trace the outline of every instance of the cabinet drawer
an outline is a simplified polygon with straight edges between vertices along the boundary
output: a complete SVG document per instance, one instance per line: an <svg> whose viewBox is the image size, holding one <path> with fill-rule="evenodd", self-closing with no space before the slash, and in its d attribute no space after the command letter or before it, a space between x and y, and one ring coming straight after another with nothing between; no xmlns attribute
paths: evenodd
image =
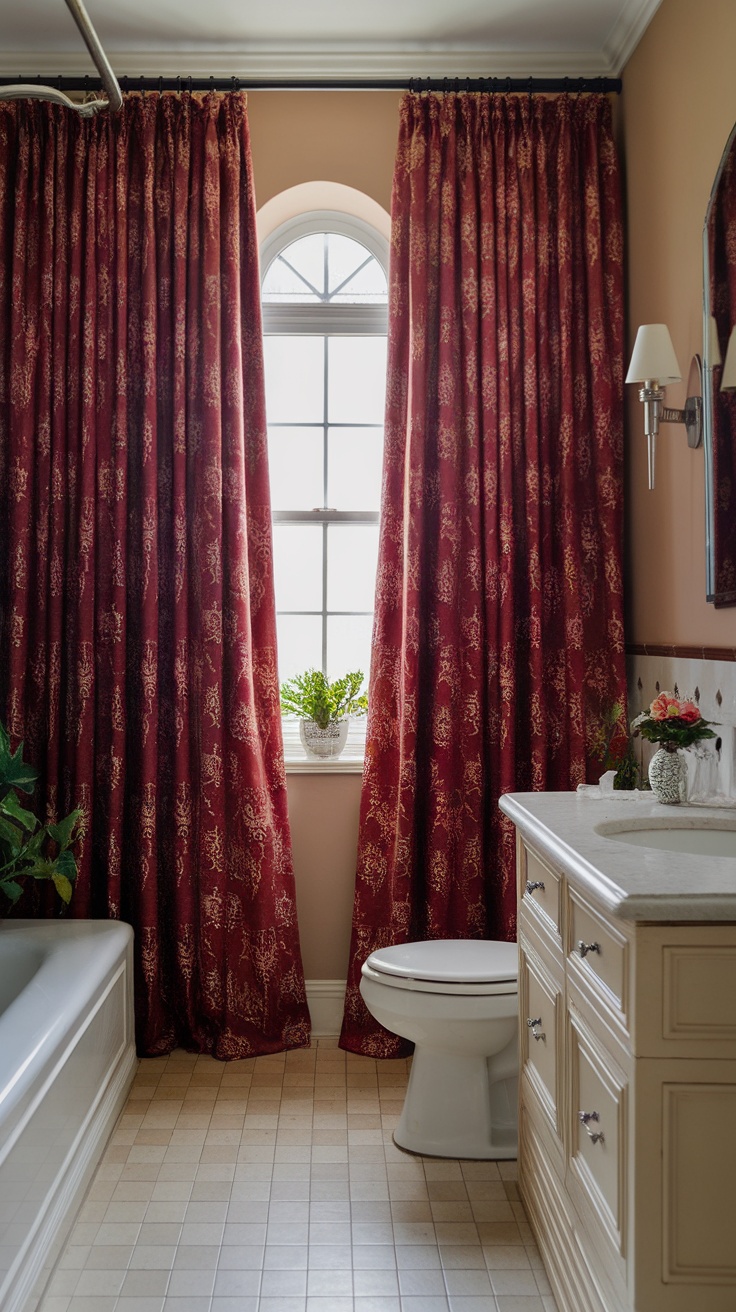
<svg viewBox="0 0 736 1312"><path fill-rule="evenodd" d="M628 971L629 944L625 934L601 916L591 904L576 890L568 888L568 932L567 955L576 977L600 993L617 1021L628 1031L629 1026Z"/></svg>
<svg viewBox="0 0 736 1312"><path fill-rule="evenodd" d="M522 1071L531 1086L551 1128L557 1136L561 1138L560 1109L560 1072L558 1054L561 1049L562 1019L562 994L561 989L528 942L521 940L519 952L520 1044Z"/></svg>
<svg viewBox="0 0 736 1312"><path fill-rule="evenodd" d="M519 891L521 904L528 908L530 914L541 928L559 943L561 926L562 877L556 873L529 848L525 844L521 844L519 866Z"/></svg>
<svg viewBox="0 0 736 1312"><path fill-rule="evenodd" d="M627 1192L627 1078L595 1039L576 1012L567 1010L567 1060L570 1097L569 1110L569 1173L583 1196L584 1211L590 1207L621 1257L625 1256L625 1213Z"/></svg>

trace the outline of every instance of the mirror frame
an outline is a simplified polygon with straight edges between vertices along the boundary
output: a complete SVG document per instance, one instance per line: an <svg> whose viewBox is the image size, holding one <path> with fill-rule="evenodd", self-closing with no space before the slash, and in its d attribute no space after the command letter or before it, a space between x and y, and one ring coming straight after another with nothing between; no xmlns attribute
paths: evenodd
<svg viewBox="0 0 736 1312"><path fill-rule="evenodd" d="M711 344L710 324L711 308L709 244L709 227L722 175L732 149L736 148L736 124L734 124L724 148L710 193L703 229L703 362L702 377L705 490L706 572L706 601L718 607L736 606L736 594L729 592L719 594L716 590L714 455L713 445L714 437L713 409L714 405L712 378L713 365L710 358Z"/></svg>

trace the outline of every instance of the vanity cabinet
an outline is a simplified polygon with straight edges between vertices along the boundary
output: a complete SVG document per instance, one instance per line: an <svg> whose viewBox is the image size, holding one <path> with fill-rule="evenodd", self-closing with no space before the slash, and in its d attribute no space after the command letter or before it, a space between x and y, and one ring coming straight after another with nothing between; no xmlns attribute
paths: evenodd
<svg viewBox="0 0 736 1312"><path fill-rule="evenodd" d="M580 879L574 862L555 860L520 833L517 840L520 1027L520 1095L519 1168L520 1190L562 1312L733 1312L736 1308L736 924L724 920L713 923L633 921L616 916L596 892L594 878Z"/></svg>

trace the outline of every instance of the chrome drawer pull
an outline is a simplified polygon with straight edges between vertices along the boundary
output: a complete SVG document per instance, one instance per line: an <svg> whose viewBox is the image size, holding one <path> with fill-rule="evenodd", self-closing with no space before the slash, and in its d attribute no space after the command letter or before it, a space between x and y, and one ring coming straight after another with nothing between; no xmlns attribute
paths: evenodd
<svg viewBox="0 0 736 1312"><path fill-rule="evenodd" d="M541 881L534 881L526 880L526 893L531 896L536 890L545 890L545 884Z"/></svg>
<svg viewBox="0 0 736 1312"><path fill-rule="evenodd" d="M578 1115L579 1120L584 1127L589 1137L594 1145L598 1143L605 1143L604 1132L593 1132L589 1127L589 1122L599 1122L599 1114L596 1112L579 1112Z"/></svg>
<svg viewBox="0 0 736 1312"><path fill-rule="evenodd" d="M527 1025L531 1030L533 1038L537 1041L546 1039L546 1034L537 1030L537 1026L541 1025L543 1019L539 1018L527 1018Z"/></svg>
<svg viewBox="0 0 736 1312"><path fill-rule="evenodd" d="M597 942L587 944L582 940L580 940L577 945L577 950L581 958L585 958L589 952L600 954L601 951L600 946Z"/></svg>

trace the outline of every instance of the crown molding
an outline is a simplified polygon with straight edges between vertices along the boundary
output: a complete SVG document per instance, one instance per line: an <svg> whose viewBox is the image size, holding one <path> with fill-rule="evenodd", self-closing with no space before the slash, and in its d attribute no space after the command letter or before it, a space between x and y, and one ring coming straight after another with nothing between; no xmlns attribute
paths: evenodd
<svg viewBox="0 0 736 1312"><path fill-rule="evenodd" d="M663 0L629 0L611 31L604 45L604 55L611 69L611 76L620 76L648 26Z"/></svg>
<svg viewBox="0 0 736 1312"><path fill-rule="evenodd" d="M516 52L480 47L465 48L414 43L394 46L300 43L298 47L277 44L221 47L184 46L174 49L116 50L108 45L106 52L117 77L229 77L282 80L318 78L373 79L423 77L455 78L504 76L575 77L618 76L608 53L599 51L565 53L545 51ZM0 51L0 76L29 80L39 75L51 79L56 76L98 76L85 51ZM648 0L655 9L660 0Z"/></svg>

